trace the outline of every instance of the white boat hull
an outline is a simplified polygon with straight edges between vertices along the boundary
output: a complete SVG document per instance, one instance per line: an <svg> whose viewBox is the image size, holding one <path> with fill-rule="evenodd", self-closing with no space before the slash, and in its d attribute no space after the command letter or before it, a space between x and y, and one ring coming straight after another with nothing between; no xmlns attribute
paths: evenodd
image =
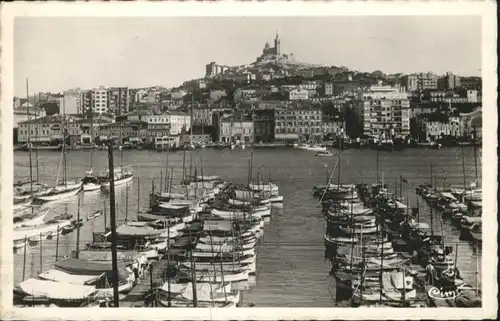
<svg viewBox="0 0 500 321"><path fill-rule="evenodd" d="M101 185L100 184L88 183L89 184L84 184L83 187L84 192L89 192L99 190L101 189Z"/></svg>
<svg viewBox="0 0 500 321"><path fill-rule="evenodd" d="M27 220L15 223L13 227L15 228L19 228L23 226L27 226L27 227L31 226L35 226L43 223L44 220L47 215L49 210L47 209L46 209L40 213L40 215L32 219Z"/></svg>
<svg viewBox="0 0 500 321"><path fill-rule="evenodd" d="M27 228L20 228L14 229L13 234L13 238L14 242L18 242L27 238L39 236L40 234L45 235L50 232L55 233L57 232L58 228L61 229L64 227L71 225L71 221L67 220L66 221L62 221L58 223L37 227Z"/></svg>
<svg viewBox="0 0 500 321"><path fill-rule="evenodd" d="M124 179L114 181L114 185L115 187L121 185L126 184L132 181L134 176L133 175ZM110 182L103 182L101 185L102 189L106 191L110 191Z"/></svg>
<svg viewBox="0 0 500 321"><path fill-rule="evenodd" d="M243 219L247 217L255 217L260 218L264 217L269 216L271 215L271 211L270 209L266 209L266 210L249 213L238 211L223 211L215 209L211 211L212 216L213 215L218 216L224 219Z"/></svg>
<svg viewBox="0 0 500 321"><path fill-rule="evenodd" d="M65 199L76 195L81 191L82 187L80 185L80 187L56 194L48 194L41 196L39 196L36 198L45 202L52 201L56 201Z"/></svg>

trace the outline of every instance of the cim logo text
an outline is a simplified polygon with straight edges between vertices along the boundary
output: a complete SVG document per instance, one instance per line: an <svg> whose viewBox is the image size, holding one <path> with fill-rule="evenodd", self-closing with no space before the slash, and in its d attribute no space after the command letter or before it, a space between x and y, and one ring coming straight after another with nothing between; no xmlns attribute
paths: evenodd
<svg viewBox="0 0 500 321"><path fill-rule="evenodd" d="M443 300L454 299L460 296L460 292L457 290L447 289L432 287L428 292L429 297L430 297L437 300Z"/></svg>

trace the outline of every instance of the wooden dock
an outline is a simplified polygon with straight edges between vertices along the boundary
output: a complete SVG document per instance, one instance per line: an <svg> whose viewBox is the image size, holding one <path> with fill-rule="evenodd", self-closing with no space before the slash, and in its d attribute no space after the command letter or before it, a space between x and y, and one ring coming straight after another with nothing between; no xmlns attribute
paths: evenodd
<svg viewBox="0 0 500 321"><path fill-rule="evenodd" d="M152 278L149 271L145 272L143 277L140 281L124 299L125 300L120 301L120 307L145 307L145 296L151 288L151 278L153 282L153 288L160 286L164 283L164 278L165 272L167 268L167 259L162 259L152 264Z"/></svg>

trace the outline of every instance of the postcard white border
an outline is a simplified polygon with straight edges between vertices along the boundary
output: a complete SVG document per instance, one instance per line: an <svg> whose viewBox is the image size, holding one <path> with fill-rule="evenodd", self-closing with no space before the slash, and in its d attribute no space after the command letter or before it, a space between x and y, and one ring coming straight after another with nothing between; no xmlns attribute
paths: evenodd
<svg viewBox="0 0 500 321"><path fill-rule="evenodd" d="M12 145L13 47L13 17L45 17L68 16L90 17L133 16L167 17L173 16L292 16L369 15L373 16L394 15L476 15L482 16L482 66L483 88L483 150L482 155L483 213L483 253L482 276L483 307L467 309L453 308L440 309L436 308L407 309L391 308L380 308L367 310L363 308L251 308L225 309L181 309L139 308L99 309L84 310L80 309L12 308L12 266L13 260L11 244L12 222L10 215L1 215L1 294L0 319L25 319L42 320L55 319L76 320L132 319L165 320L233 320L312 319L317 320L354 319L466 319L470 320L495 317L497 309L496 244L497 227L496 212L497 165L496 144L497 119L496 96L497 79L496 74L496 7L494 1L416 1L412 2L402 1L294 2L237 2L233 1L211 2L180 2L161 3L139 2L81 3L77 2L67 3L1 3L1 96L0 123L1 145L0 214L12 213L13 150Z"/></svg>

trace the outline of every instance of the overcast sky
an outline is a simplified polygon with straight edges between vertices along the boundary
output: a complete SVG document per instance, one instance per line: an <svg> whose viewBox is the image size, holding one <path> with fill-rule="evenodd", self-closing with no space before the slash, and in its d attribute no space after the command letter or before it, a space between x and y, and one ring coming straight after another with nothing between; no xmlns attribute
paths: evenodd
<svg viewBox="0 0 500 321"><path fill-rule="evenodd" d="M470 17L375 16L371 17L245 17L228 18L213 17L176 18L16 18L14 28L14 88L16 96L25 96L25 77L29 78L30 92L48 91L61 92L66 89L79 87L87 90L99 86L117 86L142 87L155 85L176 86L186 80L205 76L205 64L211 61L228 65L239 65L253 62L260 53L266 41L272 43L277 29L281 37L281 53L294 53L296 60L309 63L342 66L357 70L370 72L379 69L386 73L434 72L440 74L449 71L462 75L480 75L481 61L481 17Z"/></svg>

